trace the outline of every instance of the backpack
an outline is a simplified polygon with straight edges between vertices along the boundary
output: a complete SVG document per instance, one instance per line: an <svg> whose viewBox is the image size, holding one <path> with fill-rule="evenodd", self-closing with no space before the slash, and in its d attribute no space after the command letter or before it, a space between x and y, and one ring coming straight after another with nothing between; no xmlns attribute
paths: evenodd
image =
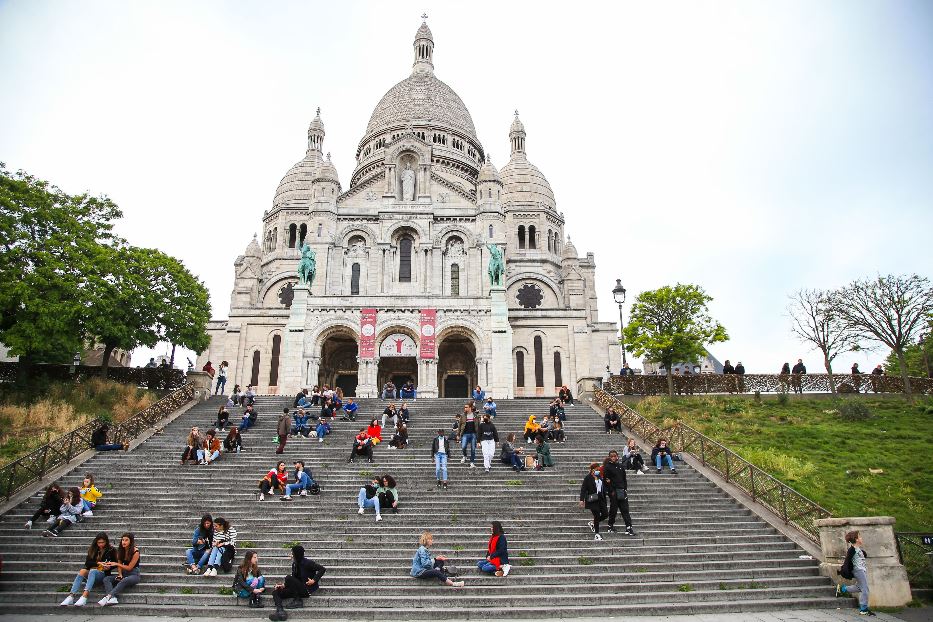
<svg viewBox="0 0 933 622"><path fill-rule="evenodd" d="M854 577L854 566L853 562L854 552L854 547L850 547L847 552L845 559L842 565L839 569L840 576L848 580L852 580Z"/></svg>
<svg viewBox="0 0 933 622"><path fill-rule="evenodd" d="M321 493L321 489L317 482L313 482L309 488L308 489L308 493L311 495L318 495Z"/></svg>
<svg viewBox="0 0 933 622"><path fill-rule="evenodd" d="M231 572L233 565L233 561L236 554L236 546L228 545L225 546L222 554L220 566L223 572Z"/></svg>

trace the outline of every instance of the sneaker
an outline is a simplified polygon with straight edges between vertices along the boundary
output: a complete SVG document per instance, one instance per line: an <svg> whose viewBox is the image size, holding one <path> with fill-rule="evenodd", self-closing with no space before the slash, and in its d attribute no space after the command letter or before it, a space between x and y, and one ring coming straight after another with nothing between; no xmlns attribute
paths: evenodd
<svg viewBox="0 0 933 622"><path fill-rule="evenodd" d="M115 605L119 603L118 599L116 597L110 596L105 603L102 603L102 606L109 605Z"/></svg>
<svg viewBox="0 0 933 622"><path fill-rule="evenodd" d="M259 493L258 500L260 501L264 501L265 497L264 493Z"/></svg>
<svg viewBox="0 0 933 622"><path fill-rule="evenodd" d="M509 564L505 564L501 566L502 576L508 576L509 573L511 569L511 565Z"/></svg>
<svg viewBox="0 0 933 622"><path fill-rule="evenodd" d="M594 524L591 520L587 524L591 530L592 531L595 533L595 529Z"/></svg>
<svg viewBox="0 0 933 622"><path fill-rule="evenodd" d="M448 490L448 484L447 482L443 482L443 488L444 490Z"/></svg>
<svg viewBox="0 0 933 622"><path fill-rule="evenodd" d="M70 594L60 603L60 606L68 606L72 605L75 601L74 595Z"/></svg>
<svg viewBox="0 0 933 622"><path fill-rule="evenodd" d="M460 580L462 581L456 581L452 582L452 587L456 588L460 588L464 587L464 581Z"/></svg>
<svg viewBox="0 0 933 622"><path fill-rule="evenodd" d="M608 526L606 530L608 534L609 533L616 533L616 531L613 526Z"/></svg>
<svg viewBox="0 0 933 622"><path fill-rule="evenodd" d="M842 585L838 583L835 587L835 597L837 598L841 597L845 594L842 590Z"/></svg>
<svg viewBox="0 0 933 622"><path fill-rule="evenodd" d="M318 439L319 444L324 442L324 438L322 437Z"/></svg>
<svg viewBox="0 0 933 622"><path fill-rule="evenodd" d="M466 460L465 456L461 458L460 463L462 464L466 462Z"/></svg>
<svg viewBox="0 0 933 622"><path fill-rule="evenodd" d="M204 574L205 577L216 577L217 575L217 569L212 567L207 570Z"/></svg>
<svg viewBox="0 0 933 622"><path fill-rule="evenodd" d="M436 487L440 488L442 485L442 484L441 480L437 480Z"/></svg>
<svg viewBox="0 0 933 622"><path fill-rule="evenodd" d="M379 522L382 521L381 515L377 514L375 520L375 522Z"/></svg>
<svg viewBox="0 0 933 622"><path fill-rule="evenodd" d="M30 520L25 523L25 528L27 529L31 529L33 522Z"/></svg>
<svg viewBox="0 0 933 622"><path fill-rule="evenodd" d="M594 541L602 541L603 539L600 534L596 533L594 536Z"/></svg>
<svg viewBox="0 0 933 622"><path fill-rule="evenodd" d="M645 466L644 465L641 469L642 474L643 473L646 473L648 470L649 469Z"/></svg>
<svg viewBox="0 0 933 622"><path fill-rule="evenodd" d="M43 534L42 533L43 537L58 537L58 533L51 530L46 530Z"/></svg>
<svg viewBox="0 0 933 622"><path fill-rule="evenodd" d="M677 474L677 472L676 468L671 468L671 474Z"/></svg>
<svg viewBox="0 0 933 622"><path fill-rule="evenodd" d="M657 472L659 475L662 471L662 469L661 468L657 468Z"/></svg>
<svg viewBox="0 0 933 622"><path fill-rule="evenodd" d="M358 510L358 514L363 515L364 513L364 508L362 507L361 506Z"/></svg>
<svg viewBox="0 0 933 622"><path fill-rule="evenodd" d="M869 609L865 609L863 610L859 610L859 615L876 616L874 612Z"/></svg>
<svg viewBox="0 0 933 622"><path fill-rule="evenodd" d="M490 469L489 468L485 468L485 473L489 473L490 471Z"/></svg>
<svg viewBox="0 0 933 622"><path fill-rule="evenodd" d="M627 526L625 532L626 536L635 536L635 532L631 526Z"/></svg>
<svg viewBox="0 0 933 622"><path fill-rule="evenodd" d="M645 471L643 470L638 470L637 472L636 470L636 475L644 475Z"/></svg>
<svg viewBox="0 0 933 622"><path fill-rule="evenodd" d="M93 512L90 510L88 510L84 512L82 514L83 517L91 517L93 516Z"/></svg>
<svg viewBox="0 0 933 622"><path fill-rule="evenodd" d="M83 596L82 596L74 603L74 606L79 607L85 606L87 602L87 597Z"/></svg>
<svg viewBox="0 0 933 622"><path fill-rule="evenodd" d="M291 501L293 497L289 496L282 496L280 499L280 501Z"/></svg>
<svg viewBox="0 0 933 622"><path fill-rule="evenodd" d="M469 468L474 469L476 468L476 466L474 462L470 462L469 467Z"/></svg>
<svg viewBox="0 0 933 622"><path fill-rule="evenodd" d="M108 603L111 599L111 597L107 595L105 595L102 599L98 601L99 606L104 606L108 604Z"/></svg>
<svg viewBox="0 0 933 622"><path fill-rule="evenodd" d="M307 489L302 489L299 494L299 496L307 496L308 494L308 493Z"/></svg>

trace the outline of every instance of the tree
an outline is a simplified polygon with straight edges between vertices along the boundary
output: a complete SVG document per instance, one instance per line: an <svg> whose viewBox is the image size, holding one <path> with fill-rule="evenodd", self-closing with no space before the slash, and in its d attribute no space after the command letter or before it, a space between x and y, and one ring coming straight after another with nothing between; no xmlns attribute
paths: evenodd
<svg viewBox="0 0 933 622"><path fill-rule="evenodd" d="M187 270L183 264L175 258L156 251L148 251L154 254L154 265L155 271L152 284L153 292L158 299L157 316L161 339L172 344L172 363L174 363L174 347L180 345L199 353L203 352L210 344L210 338L206 331L206 326L210 318L209 294L204 284Z"/></svg>
<svg viewBox="0 0 933 622"><path fill-rule="evenodd" d="M933 291L927 278L912 274L880 276L873 280L857 280L839 290L834 297L833 305L836 313L859 338L884 344L892 350L897 358L906 394L911 392L905 355L906 348L916 339L933 316Z"/></svg>
<svg viewBox="0 0 933 622"><path fill-rule="evenodd" d="M671 370L674 363L683 361L695 363L705 354L707 345L728 340L726 329L708 315L707 303L712 300L699 286L688 284L678 284L672 287L666 286L656 290L642 292L636 299L632 307L629 322L624 329L625 339L635 356L646 356L649 360L662 363L668 371L668 385L669 395L673 396L674 391Z"/></svg>
<svg viewBox="0 0 933 622"><path fill-rule="evenodd" d="M930 366L933 361L933 319L928 324L924 335L916 342L905 347L904 356L909 377L933 377ZM899 361L895 352L891 351L885 360L883 366L887 374L894 373L899 370Z"/></svg>
<svg viewBox="0 0 933 622"><path fill-rule="evenodd" d="M0 341L21 358L20 372L27 376L31 364L36 361L59 362L70 361L74 353L82 350L85 342L87 310L92 306L90 276L103 271L101 247L115 244L118 240L112 232L112 222L122 215L119 209L109 198L67 194L58 188L21 171L12 174L0 162Z"/></svg>
<svg viewBox="0 0 933 622"><path fill-rule="evenodd" d="M836 390L831 363L840 353L858 348L858 337L835 311L833 303L833 292L802 289L790 296L791 302L788 308L792 321L792 331L801 341L808 342L820 350L824 358L824 365L828 375L831 392L835 396Z"/></svg>

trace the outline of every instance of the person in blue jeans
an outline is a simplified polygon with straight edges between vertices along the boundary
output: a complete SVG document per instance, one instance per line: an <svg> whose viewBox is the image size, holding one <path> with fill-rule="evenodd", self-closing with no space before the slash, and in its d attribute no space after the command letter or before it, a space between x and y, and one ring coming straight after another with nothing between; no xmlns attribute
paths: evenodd
<svg viewBox="0 0 933 622"><path fill-rule="evenodd" d="M481 386L477 385L470 395L472 399L477 402L481 402L486 399L485 393Z"/></svg>
<svg viewBox="0 0 933 622"><path fill-rule="evenodd" d="M358 501L359 511L357 512L361 515L364 514L365 508L374 508L376 515L376 522L382 521L381 512L378 490L382 483L379 477L374 477L371 483L360 488L357 501Z"/></svg>
<svg viewBox="0 0 933 622"><path fill-rule="evenodd" d="M293 413L293 424L290 432L295 435L301 434L307 438L310 434L311 428L309 421L309 416L302 407L299 407L295 413Z"/></svg>
<svg viewBox="0 0 933 622"><path fill-rule="evenodd" d="M660 438L652 451L651 459L653 463L655 463L658 473L662 473L662 461L666 462L672 473L676 474L676 469L673 464L672 457L672 453L666 438Z"/></svg>
<svg viewBox="0 0 933 622"><path fill-rule="evenodd" d="M209 514L203 515L200 523L193 533L191 543L193 546L186 551L186 561L188 566L187 570L188 574L198 574L208 561L214 533L213 517Z"/></svg>
<svg viewBox="0 0 933 622"><path fill-rule="evenodd" d="M246 407L246 409L243 414L242 423L238 426L241 432L246 430L257 424L258 414L254 408L252 403L249 403Z"/></svg>
<svg viewBox="0 0 933 622"><path fill-rule="evenodd" d="M490 415L491 418L495 418L497 414L497 405L494 401L492 396L488 396L483 406L484 413Z"/></svg>
<svg viewBox="0 0 933 622"><path fill-rule="evenodd" d="M476 448L477 443L475 413L470 404L464 405L464 411L460 419L460 442L463 455L460 462L464 463L466 460L468 445L470 450L470 468L475 468Z"/></svg>
<svg viewBox="0 0 933 622"><path fill-rule="evenodd" d="M443 429L437 429L435 438L432 443L432 458L435 464L435 473L437 481L437 488L442 486L446 490L448 487L448 474L447 465L449 456L450 446L449 440Z"/></svg>
<svg viewBox="0 0 933 622"><path fill-rule="evenodd" d="M77 575L65 600L60 603L61 606L75 605L80 607L86 605L88 595L95 585L103 582L103 578L111 573L111 568L102 564L106 562L114 562L116 558L116 552L106 533L101 532L96 535L88 550L84 566ZM84 591L80 590L84 583ZM79 593L80 597L76 598Z"/></svg>
<svg viewBox="0 0 933 622"><path fill-rule="evenodd" d="M432 558L428 549L433 543L433 535L426 530L419 538L419 547L413 556L412 563L411 576L420 579L435 579L448 586L462 589L464 582L460 580L456 581L451 579L449 574L445 570L445 565L447 558L439 555Z"/></svg>
<svg viewBox="0 0 933 622"><path fill-rule="evenodd" d="M507 542L501 522L497 521L492 521L491 526L491 536L487 548L487 555L484 559L477 562L477 568L482 572L489 574L493 574L498 577L503 577L508 575L511 568L508 557Z"/></svg>
<svg viewBox="0 0 933 622"><path fill-rule="evenodd" d="M341 418L344 420L356 421L356 413L358 409L358 405L355 403L353 398L347 398L347 402L348 403L344 404L343 411L344 413Z"/></svg>
<svg viewBox="0 0 933 622"><path fill-rule="evenodd" d="M306 469L304 462L299 460L294 463L295 469L294 476L296 482L286 485L284 495L279 499L282 501L288 501L292 500L291 495L293 491L299 491L300 496L306 496L308 492L316 483L310 471Z"/></svg>
<svg viewBox="0 0 933 622"><path fill-rule="evenodd" d="M859 615L876 616L874 612L869 609L869 587L866 560L867 556L863 549L863 542L859 532L856 530L845 533L845 540L849 545L843 565L840 571L840 575L843 579L856 580L856 585L847 585L839 583L836 587L836 597L852 594L857 594L859 603Z"/></svg>
<svg viewBox="0 0 933 622"><path fill-rule="evenodd" d="M229 521L219 516L214 522L215 527L214 536L208 562L208 567L203 576L208 577L216 577L221 566L224 554L228 548L235 548L237 533L235 528L231 525Z"/></svg>
<svg viewBox="0 0 933 622"><path fill-rule="evenodd" d="M222 361L219 367L217 374L217 378L215 391L215 395L222 394L224 391L227 378L227 371L230 364L226 361Z"/></svg>
<svg viewBox="0 0 933 622"><path fill-rule="evenodd" d="M321 417L319 422L316 428L317 437L319 442L324 442L324 437L331 432L331 427L329 422L326 417Z"/></svg>

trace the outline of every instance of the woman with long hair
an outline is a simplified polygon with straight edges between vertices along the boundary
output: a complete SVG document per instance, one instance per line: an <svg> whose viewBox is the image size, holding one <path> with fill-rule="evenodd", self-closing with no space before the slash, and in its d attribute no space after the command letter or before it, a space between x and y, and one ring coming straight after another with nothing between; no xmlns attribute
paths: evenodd
<svg viewBox="0 0 933 622"><path fill-rule="evenodd" d="M42 535L45 537L58 537L61 532L73 525L80 520L81 515L84 511L83 502L80 491L77 487L73 487L65 494L62 504L59 509L59 514L56 518L51 527L46 530Z"/></svg>
<svg viewBox="0 0 933 622"><path fill-rule="evenodd" d="M233 554L227 560L232 560L235 550L237 531L230 523L231 522L219 516L214 522L215 527L212 545L208 561L208 567L203 576L208 577L212 576L216 578L226 556L231 553L231 548Z"/></svg>
<svg viewBox="0 0 933 622"><path fill-rule="evenodd" d="M220 405L217 415L217 419L215 423L215 427L220 430L226 428L229 423L229 413L226 405Z"/></svg>
<svg viewBox="0 0 933 622"><path fill-rule="evenodd" d="M595 534L594 539L598 541L602 540L599 530L599 522L608 518L606 503L608 490L603 480L603 472L600 464L594 462L589 465L588 472L581 485L579 500L579 506L591 511L593 519L588 525Z"/></svg>
<svg viewBox="0 0 933 622"><path fill-rule="evenodd" d="M397 513L398 509L399 495L397 489L396 481L393 476L386 473L380 479L380 484L377 490L380 508L392 508L393 513Z"/></svg>
<svg viewBox="0 0 933 622"><path fill-rule="evenodd" d="M231 426L229 431L223 442L224 449L228 452L232 452L239 453L242 449L242 438L238 426Z"/></svg>
<svg viewBox="0 0 933 622"><path fill-rule="evenodd" d="M265 579L260 570L258 565L259 555L253 551L247 551L244 555L243 561L238 568L234 578L233 587L237 594L241 598L249 598L249 607L259 608L263 606L261 600L261 595L265 590Z"/></svg>
<svg viewBox="0 0 933 622"><path fill-rule="evenodd" d="M288 482L288 475L285 461L279 461L274 469L270 470L260 481L260 486L259 501L263 501L266 494L270 494L273 490L277 489L283 493Z"/></svg>
<svg viewBox="0 0 933 622"><path fill-rule="evenodd" d="M86 605L88 595L95 585L111 574L112 568L104 564L115 561L115 551L106 533L100 532L95 537L88 550L83 568L78 573L72 585L68 595L59 605L64 606L74 605L80 607ZM86 582L83 591L81 590L82 584ZM75 597L80 593L80 597Z"/></svg>
<svg viewBox="0 0 933 622"><path fill-rule="evenodd" d="M185 465L189 459L197 464L197 451L202 448L203 441L198 427L196 425L190 429L186 442L186 446L181 457L181 464Z"/></svg>
<svg viewBox="0 0 933 622"><path fill-rule="evenodd" d="M115 582L112 575L104 576L104 584L108 593L97 603L102 606L118 604L117 596L124 590L139 583L141 579L140 570L140 552L135 543L135 536L131 533L125 533L121 536L121 540L116 555L116 561L108 563L111 569L116 568L118 573Z"/></svg>
<svg viewBox="0 0 933 622"><path fill-rule="evenodd" d="M191 542L193 546L186 551L187 570L188 574L198 574L208 560L214 533L214 525L212 516L208 514L203 515L200 523L193 533Z"/></svg>
<svg viewBox="0 0 933 622"><path fill-rule="evenodd" d="M492 521L491 526L491 536L488 542L487 549L487 554L485 559L477 562L477 568L482 572L501 577L507 576L511 568L508 557L507 542L502 525L500 521Z"/></svg>
<svg viewBox="0 0 933 622"><path fill-rule="evenodd" d="M46 489L39 507L25 524L26 529L31 529L34 522L40 518L45 518L49 524L54 523L60 512L60 508L63 502L64 491L57 482L52 482Z"/></svg>

